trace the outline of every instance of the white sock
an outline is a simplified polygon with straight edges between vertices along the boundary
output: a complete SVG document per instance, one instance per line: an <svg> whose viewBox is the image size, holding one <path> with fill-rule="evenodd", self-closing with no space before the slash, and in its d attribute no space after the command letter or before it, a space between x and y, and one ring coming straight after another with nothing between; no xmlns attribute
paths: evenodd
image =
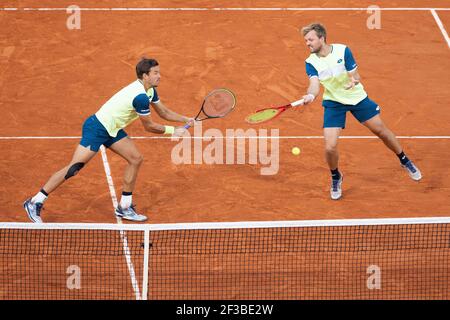
<svg viewBox="0 0 450 320"><path fill-rule="evenodd" d="M132 195L123 195L123 193L121 199L120 203L120 207L124 209L125 209L130 207L132 203Z"/></svg>
<svg viewBox="0 0 450 320"><path fill-rule="evenodd" d="M40 192L37 193L31 200L32 203L44 203L44 202L48 197L40 191Z"/></svg>

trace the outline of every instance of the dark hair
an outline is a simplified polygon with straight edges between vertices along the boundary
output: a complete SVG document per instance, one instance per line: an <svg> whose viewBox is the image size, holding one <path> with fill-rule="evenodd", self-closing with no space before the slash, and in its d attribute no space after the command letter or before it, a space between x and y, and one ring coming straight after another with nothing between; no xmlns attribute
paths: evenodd
<svg viewBox="0 0 450 320"><path fill-rule="evenodd" d="M136 74L139 79L142 79L144 73L147 74L150 70L151 68L159 65L159 63L154 59L143 58L137 63L136 68Z"/></svg>
<svg viewBox="0 0 450 320"><path fill-rule="evenodd" d="M311 31L314 30L319 38L323 37L326 43L326 30L324 26L322 24L318 23L312 23L302 28L301 31L304 37L305 35Z"/></svg>

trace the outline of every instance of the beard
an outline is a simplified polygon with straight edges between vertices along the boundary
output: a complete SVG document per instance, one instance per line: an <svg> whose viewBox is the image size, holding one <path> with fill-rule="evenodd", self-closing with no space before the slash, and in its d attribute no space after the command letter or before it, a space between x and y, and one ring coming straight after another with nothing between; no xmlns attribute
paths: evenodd
<svg viewBox="0 0 450 320"><path fill-rule="evenodd" d="M318 53L321 49L321 47L319 47L315 49L314 48L310 48L311 53L315 53L314 54Z"/></svg>

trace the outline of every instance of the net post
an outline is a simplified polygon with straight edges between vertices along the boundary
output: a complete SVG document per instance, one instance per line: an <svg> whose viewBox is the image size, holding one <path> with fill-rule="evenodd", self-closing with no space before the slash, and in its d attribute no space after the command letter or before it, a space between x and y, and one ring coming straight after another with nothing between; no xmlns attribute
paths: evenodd
<svg viewBox="0 0 450 320"><path fill-rule="evenodd" d="M149 253L150 235L150 231L147 227L144 230L144 249L143 270L143 274L142 295L142 300L148 300L148 282L149 262Z"/></svg>

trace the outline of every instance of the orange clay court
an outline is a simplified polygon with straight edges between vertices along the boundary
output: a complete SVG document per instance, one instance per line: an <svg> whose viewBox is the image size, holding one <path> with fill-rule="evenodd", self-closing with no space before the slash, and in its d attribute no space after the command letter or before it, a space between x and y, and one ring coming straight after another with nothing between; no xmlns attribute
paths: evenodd
<svg viewBox="0 0 450 320"><path fill-rule="evenodd" d="M135 79L135 64L143 54L160 62L162 78L157 91L161 99L169 108L181 114L195 116L206 93L221 86L231 89L237 96L237 108L225 118L203 122L203 131L214 128L224 133L230 129L279 130L279 171L273 175L260 175L261 164L173 164L170 152L178 142L145 132L138 120L126 129L144 157L133 196L138 210L147 215L149 224L175 223L388 218L450 217L450 94L448 90L448 71L450 67L450 46L430 10L387 10L381 12L381 29L369 30L366 23L370 14L363 10L88 10L81 11L81 30L68 30L66 9L73 1L39 1L39 8L61 8L57 10L24 10L38 7L31 1L4 0L1 7L18 9L0 11L0 148L0 221L5 222L29 222L21 204L27 197L35 194L52 173L68 161L79 141L83 121L97 110L110 96ZM300 27L316 20L327 26L328 43L345 43L352 49L365 88L371 98L382 106L381 118L398 137L406 153L421 169L424 178L418 183L411 180L390 151L362 125L349 115L339 143L341 169L345 176L342 200L332 201L329 197L329 171L323 155L322 123L323 109L319 98L301 111L288 110L276 119L259 126L250 126L243 119L254 110L274 104L280 105L301 98L309 85L303 62L309 53L299 32ZM117 223L102 156L101 152L76 176L52 193L43 210L43 221L57 223ZM251 1L188 2L159 0L150 2L152 8L254 8L259 3ZM125 160L107 150L107 158L116 195L120 196ZM83 1L82 8L125 8L150 7L138 1L89 1ZM370 1L334 1L326 1L326 8L368 8ZM291 8L300 6L297 1L264 1L264 8ZM450 10L436 10L444 30L450 30ZM412 7L409 1L376 1L380 7ZM441 1L414 1L414 7L440 9ZM301 1L301 8L319 8L317 1ZM301 149L300 156L291 155L293 146ZM205 149L210 142L200 140L201 148ZM154 114L154 121L166 124Z"/></svg>

